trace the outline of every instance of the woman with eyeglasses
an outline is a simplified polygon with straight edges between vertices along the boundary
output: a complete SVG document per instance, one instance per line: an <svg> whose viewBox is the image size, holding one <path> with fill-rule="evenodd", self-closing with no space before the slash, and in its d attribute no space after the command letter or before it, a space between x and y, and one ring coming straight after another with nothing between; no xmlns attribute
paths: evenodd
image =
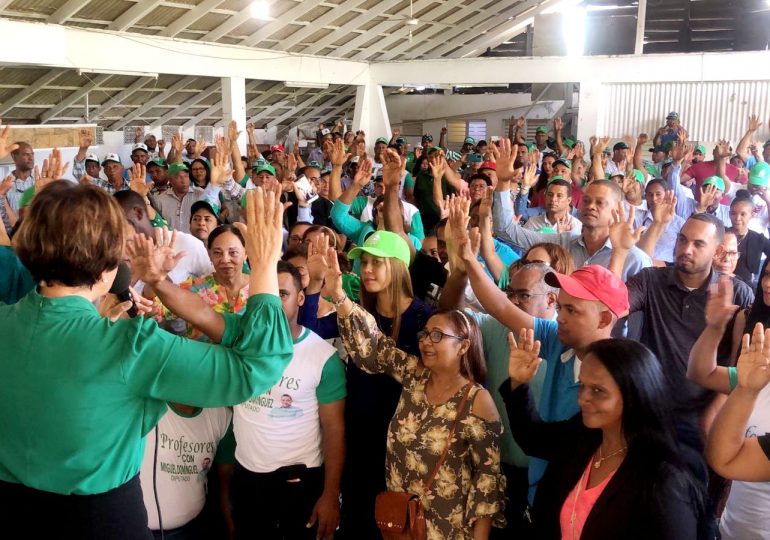
<svg viewBox="0 0 770 540"><path fill-rule="evenodd" d="M739 277L751 285L756 285L758 273L760 267L762 256L770 257L770 240L760 233L749 228L755 208L750 195L747 191L740 191L730 205L730 218L732 225L731 232L735 233L737 238L739 258L735 270L735 275Z"/></svg>
<svg viewBox="0 0 770 540"><path fill-rule="evenodd" d="M710 291L705 313L706 327L692 349L688 361L687 377L702 386L723 395L731 395L739 384L738 372L734 366L735 360L743 350L741 339L758 325L770 326L770 265L765 261L756 291L754 305L737 313L731 337L732 343L729 358L718 358L717 351L730 321L738 308L732 301L733 288L731 280L724 278ZM770 482L751 482L739 475L735 475L733 466L719 458L715 461L712 457L708 462L720 476L733 480L719 524L720 533L723 540L766 539L770 528ZM766 386L756 393L756 404L740 428L742 434L748 437L757 437L770 431L770 387ZM719 400L724 403L724 396Z"/></svg>
<svg viewBox="0 0 770 540"><path fill-rule="evenodd" d="M505 482L500 471L499 439L502 428L497 410L488 391L483 388L486 374L481 334L471 318L456 310L444 310L432 313L423 330L416 333L420 356L400 349L395 340L383 333L372 315L345 296L335 255L330 251L327 256L326 287L337 307L337 317L341 335L353 362L367 373L385 374L401 384L399 405L391 420L387 436L386 480L388 490L417 494L426 510L428 538L487 539L493 526L503 527ZM446 455L428 492L424 488L446 449ZM457 425L453 437L449 434L456 420Z"/></svg>

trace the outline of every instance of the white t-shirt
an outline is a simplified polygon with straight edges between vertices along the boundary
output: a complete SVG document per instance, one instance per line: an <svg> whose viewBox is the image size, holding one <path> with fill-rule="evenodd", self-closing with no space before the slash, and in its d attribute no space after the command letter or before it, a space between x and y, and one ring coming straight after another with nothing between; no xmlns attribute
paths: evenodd
<svg viewBox="0 0 770 540"><path fill-rule="evenodd" d="M207 408L188 418L170 407L158 424L157 465L155 472L157 493L165 530L181 527L196 517L204 507L206 496L207 475L213 462L219 443L226 433L233 417L230 408ZM160 528L153 486L153 474L156 440L156 433L153 428L147 436L144 456L140 474L141 485L150 528L156 531Z"/></svg>
<svg viewBox="0 0 770 540"><path fill-rule="evenodd" d="M319 466L323 463L321 430L318 409L320 403L329 403L345 397L345 383L344 368L335 348L316 334L304 328L301 334L294 342L294 355L279 381L268 391L234 407L233 427L236 443L235 457L242 466L251 471L261 473L271 472L283 466L303 464L310 468Z"/></svg>
<svg viewBox="0 0 770 540"><path fill-rule="evenodd" d="M770 540L770 482L749 482L733 481L729 496L720 523L720 530L723 540ZM755 437L770 432L770 386L766 386L759 394L753 411L749 419L745 433L745 437Z"/></svg>
<svg viewBox="0 0 770 540"><path fill-rule="evenodd" d="M406 201L402 200L402 212L405 222L411 224L414 216L419 211L417 207ZM372 214L373 204L376 199L375 197L368 197L368 201L361 213L360 220L365 223L373 220Z"/></svg>

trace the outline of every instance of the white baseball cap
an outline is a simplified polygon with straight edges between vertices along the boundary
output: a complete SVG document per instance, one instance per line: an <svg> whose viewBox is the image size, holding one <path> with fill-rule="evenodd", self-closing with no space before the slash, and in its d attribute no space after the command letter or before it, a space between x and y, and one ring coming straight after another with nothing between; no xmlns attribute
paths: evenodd
<svg viewBox="0 0 770 540"><path fill-rule="evenodd" d="M131 153L133 154L135 151L140 150L144 151L145 153L149 153L146 145L142 143L137 143L132 146Z"/></svg>
<svg viewBox="0 0 770 540"><path fill-rule="evenodd" d="M118 154L114 153L110 153L105 156L105 157L102 162L102 166L109 162L115 162L122 165L122 163Z"/></svg>
<svg viewBox="0 0 770 540"><path fill-rule="evenodd" d="M97 155L95 154L88 154L85 158L84 162L85 161L92 161L98 163L99 163L99 159Z"/></svg>

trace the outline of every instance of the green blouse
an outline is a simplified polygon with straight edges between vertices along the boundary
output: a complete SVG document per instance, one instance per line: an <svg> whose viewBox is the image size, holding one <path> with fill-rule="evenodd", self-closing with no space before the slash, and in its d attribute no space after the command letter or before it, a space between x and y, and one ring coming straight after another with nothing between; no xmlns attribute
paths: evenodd
<svg viewBox="0 0 770 540"><path fill-rule="evenodd" d="M81 297L46 298L34 290L14 305L0 305L0 342L4 343L0 360L0 441L0 479L59 494L99 494L120 486L138 473L143 457L145 437L165 412L167 400L202 407L220 407L241 403L272 388L293 356L292 336L278 297L264 294L251 296L242 315L225 314L225 332L220 346L202 343L175 336L160 329L153 320L140 317L113 323L100 315L92 303Z"/></svg>

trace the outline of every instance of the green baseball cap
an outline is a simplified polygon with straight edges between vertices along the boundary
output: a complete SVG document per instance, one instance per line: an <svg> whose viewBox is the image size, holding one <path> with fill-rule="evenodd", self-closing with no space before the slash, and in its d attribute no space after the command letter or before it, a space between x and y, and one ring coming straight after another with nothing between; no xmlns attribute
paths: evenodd
<svg viewBox="0 0 770 540"><path fill-rule="evenodd" d="M557 175L558 176L554 176L547 181L547 185L549 185L553 182L559 180L570 182L561 176Z"/></svg>
<svg viewBox="0 0 770 540"><path fill-rule="evenodd" d="M694 153L699 153L705 156L706 154L706 149L704 145L699 145L695 147Z"/></svg>
<svg viewBox="0 0 770 540"><path fill-rule="evenodd" d="M712 176L703 181L702 188L708 185L712 185L716 186L718 190L724 192L725 188L724 182L722 178L717 176Z"/></svg>
<svg viewBox="0 0 770 540"><path fill-rule="evenodd" d="M168 164L163 159L159 158L157 158L150 160L147 164L147 169L151 168L153 166L158 166L162 168L167 169L169 168Z"/></svg>
<svg viewBox="0 0 770 540"><path fill-rule="evenodd" d="M466 137L464 141L464 144L468 144L475 145L476 143L475 139L472 137Z"/></svg>
<svg viewBox="0 0 770 540"><path fill-rule="evenodd" d="M548 128L545 126L541 126L536 129L536 133L548 133Z"/></svg>
<svg viewBox="0 0 770 540"><path fill-rule="evenodd" d="M21 196L19 200L19 208L24 208L30 205L35 194L35 190L34 186L25 190Z"/></svg>
<svg viewBox="0 0 770 540"><path fill-rule="evenodd" d="M386 145L390 144L389 143L389 140L385 137L380 137L376 139L375 144L382 143Z"/></svg>
<svg viewBox="0 0 770 540"><path fill-rule="evenodd" d="M750 169L748 181L749 184L755 185L763 187L767 187L770 179L770 164L763 162L759 162Z"/></svg>
<svg viewBox="0 0 770 540"><path fill-rule="evenodd" d="M461 160L462 159L462 155L455 151L451 151L451 150L446 152L446 158L448 162L457 161Z"/></svg>
<svg viewBox="0 0 770 540"><path fill-rule="evenodd" d="M188 166L183 163L173 163L168 166L168 176L172 176L181 172L189 172Z"/></svg>
<svg viewBox="0 0 770 540"><path fill-rule="evenodd" d="M263 172L267 172L276 177L276 172L274 167L270 163L266 162L261 162L257 164L257 166L252 169L257 175Z"/></svg>
<svg viewBox="0 0 770 540"><path fill-rule="evenodd" d="M562 143L565 147L569 148L573 148L575 145L577 141L574 139L569 137L563 139Z"/></svg>
<svg viewBox="0 0 770 540"><path fill-rule="evenodd" d="M388 258L395 258L400 260L409 267L410 261L410 250L405 240L397 234L387 231L377 231L366 239L363 247L358 247L351 250L348 254L348 258L352 260L360 258L364 252L377 257Z"/></svg>
<svg viewBox="0 0 770 540"><path fill-rule="evenodd" d="M442 149L439 147L433 146L435 147L431 147L427 152L427 155L430 155L437 152L441 151Z"/></svg>
<svg viewBox="0 0 770 540"><path fill-rule="evenodd" d="M564 158L560 158L556 160L555 160L553 164L554 168L557 164L561 164L567 167L571 170L572 166L570 161Z"/></svg>
<svg viewBox="0 0 770 540"><path fill-rule="evenodd" d="M633 176L635 180L643 185L647 184L646 183L646 180L645 175L641 170L635 169L633 171Z"/></svg>
<svg viewBox="0 0 770 540"><path fill-rule="evenodd" d="M536 148L535 144L531 143L525 143L525 144L527 148L528 152L533 152Z"/></svg>

